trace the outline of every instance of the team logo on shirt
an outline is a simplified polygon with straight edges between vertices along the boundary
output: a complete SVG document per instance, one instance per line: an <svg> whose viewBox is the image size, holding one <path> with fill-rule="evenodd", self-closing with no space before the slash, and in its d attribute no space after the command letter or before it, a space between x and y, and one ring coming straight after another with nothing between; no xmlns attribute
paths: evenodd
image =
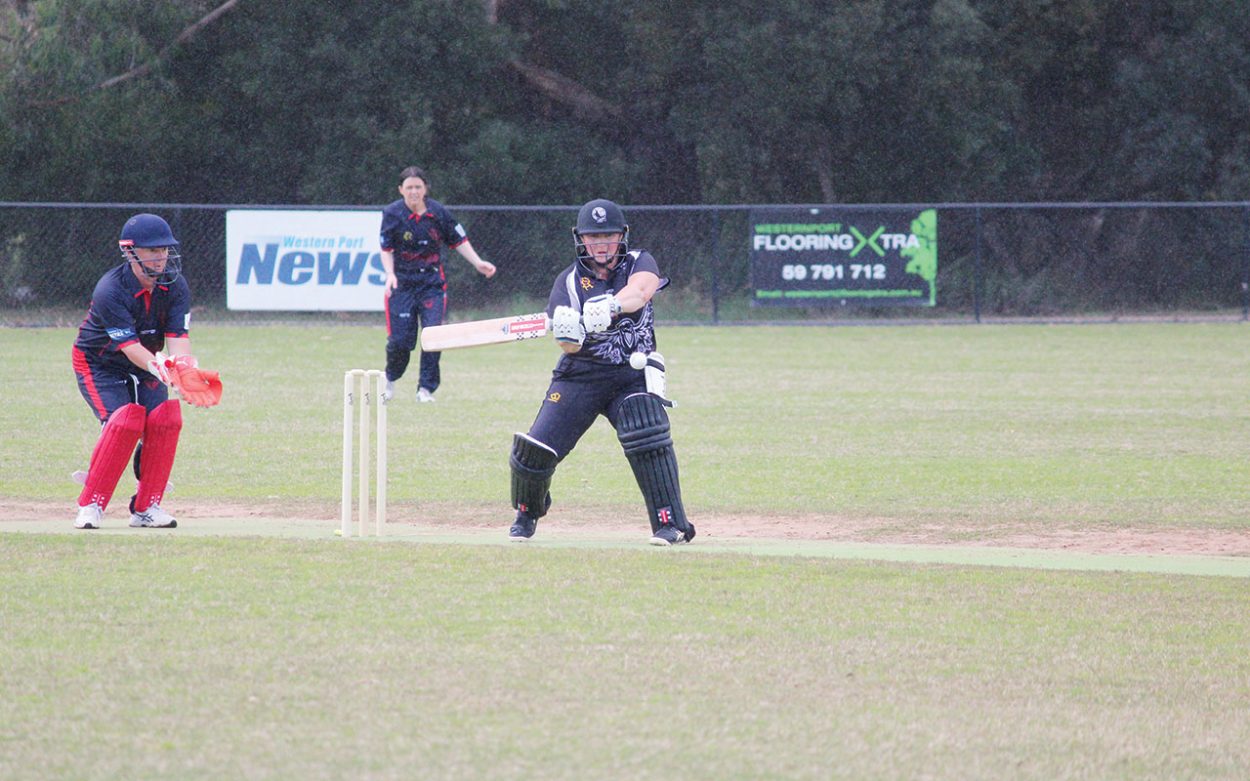
<svg viewBox="0 0 1250 781"><path fill-rule="evenodd" d="M558 392L552 392L547 399L553 403L558 403L561 398L561 394Z"/></svg>
<svg viewBox="0 0 1250 781"><path fill-rule="evenodd" d="M649 352L654 350L654 319L652 307L649 302L640 312L627 316L623 316L613 323L607 331L587 335L583 352L596 358L601 362L620 365L628 362L629 355L634 352Z"/></svg>
<svg viewBox="0 0 1250 781"><path fill-rule="evenodd" d="M583 290L591 290L594 286L594 281L589 278L582 276L584 277L580 277L580 283Z"/></svg>
<svg viewBox="0 0 1250 781"><path fill-rule="evenodd" d="M403 241L407 242L411 242L413 238L413 233L410 231L405 231L403 235Z"/></svg>

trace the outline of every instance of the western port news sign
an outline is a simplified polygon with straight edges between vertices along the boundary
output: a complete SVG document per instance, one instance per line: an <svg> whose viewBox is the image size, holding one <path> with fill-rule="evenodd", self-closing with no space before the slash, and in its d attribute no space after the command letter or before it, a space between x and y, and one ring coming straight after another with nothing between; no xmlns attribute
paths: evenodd
<svg viewBox="0 0 1250 781"><path fill-rule="evenodd" d="M232 310L286 311L383 311L385 275L380 256L381 211L319 211L229 210L226 216L227 307Z"/></svg>
<svg viewBox="0 0 1250 781"><path fill-rule="evenodd" d="M871 210L795 208L751 211L750 258L753 305L815 306L833 304L911 305L934 306L936 301L937 241L937 210Z"/></svg>

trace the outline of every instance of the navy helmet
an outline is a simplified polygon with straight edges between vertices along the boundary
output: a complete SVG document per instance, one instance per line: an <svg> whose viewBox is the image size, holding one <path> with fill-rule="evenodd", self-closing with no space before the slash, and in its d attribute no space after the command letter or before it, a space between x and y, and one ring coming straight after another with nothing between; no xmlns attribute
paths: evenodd
<svg viewBox="0 0 1250 781"><path fill-rule="evenodd" d="M628 240L629 228L622 210L615 202L604 199L596 199L588 202L579 209L577 223L573 230L575 245L579 259L590 260L590 253L586 250L583 236L587 234L602 234L621 233L622 237L615 254L609 258L607 265L613 264L628 252Z"/></svg>
<svg viewBox="0 0 1250 781"><path fill-rule="evenodd" d="M125 259L138 264L146 276L157 284L167 285L177 280L181 273L181 257L178 251L179 244L167 222L158 215L144 213L132 216L123 226L119 239L119 246ZM148 264L158 264L160 261L141 261L132 249L137 247L142 248L168 248L169 251L162 269L150 268Z"/></svg>

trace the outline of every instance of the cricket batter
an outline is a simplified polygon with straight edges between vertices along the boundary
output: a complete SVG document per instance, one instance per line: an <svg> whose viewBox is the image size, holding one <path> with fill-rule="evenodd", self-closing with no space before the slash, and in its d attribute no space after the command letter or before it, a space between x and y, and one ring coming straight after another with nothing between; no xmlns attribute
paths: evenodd
<svg viewBox="0 0 1250 781"><path fill-rule="evenodd" d="M137 214L125 222L118 242L124 262L105 273L96 285L88 311L72 349L72 363L81 394L102 427L79 499L76 529L98 529L117 484L132 456L138 487L130 502L130 527L174 528L178 522L160 505L173 465L182 422L180 402L167 396L172 385L187 402L200 406L213 406L220 400L221 386L217 373L199 370L190 350L190 289L181 272L179 244L166 221L155 214Z"/></svg>
<svg viewBox="0 0 1250 781"><path fill-rule="evenodd" d="M383 395L388 400L394 397L394 384L405 374L412 352L417 346L419 328L442 324L447 308L446 277L441 254L442 244L453 248L487 279L495 275L496 267L478 256L463 228L444 205L428 196L428 180L423 170L414 166L402 170L398 190L402 197L384 208L381 227L381 258L386 277L384 296L388 338L386 346L386 385ZM432 402L441 380L439 365L441 352L421 352L417 401Z"/></svg>
<svg viewBox="0 0 1250 781"><path fill-rule="evenodd" d="M538 519L545 515L551 503L549 488L555 468L569 453L600 414L607 418L615 430L644 498L649 516L653 545L667 546L690 541L696 535L682 504L677 465L662 388L648 388L647 373L631 366L630 357L634 353L653 354L656 346L651 298L668 283L649 251L628 249L628 226L620 206L610 201L596 198L581 207L573 231L577 260L556 277L546 310L552 321L552 332L563 353L556 366L545 398L527 434L516 433L510 458L512 503L517 512L509 533L515 541L533 537Z"/></svg>

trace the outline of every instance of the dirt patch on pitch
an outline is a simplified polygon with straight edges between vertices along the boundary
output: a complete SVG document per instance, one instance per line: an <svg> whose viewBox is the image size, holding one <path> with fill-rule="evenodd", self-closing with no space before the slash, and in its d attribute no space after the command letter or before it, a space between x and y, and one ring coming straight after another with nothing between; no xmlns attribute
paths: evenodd
<svg viewBox="0 0 1250 781"><path fill-rule="evenodd" d="M706 528L710 536L752 536L800 540L804 539L885 544L943 545L1071 551L1085 553L1250 556L1250 531L1174 527L1044 528L1023 524L978 526L931 523L902 526L897 520L879 521L818 516L784 516L762 519L715 515L700 524L700 534Z"/></svg>
<svg viewBox="0 0 1250 781"><path fill-rule="evenodd" d="M702 514L694 519L701 537L709 540L750 538L911 545L983 547L1073 551L1079 553L1232 556L1250 556L1250 531L1175 527L1046 527L1040 524L903 523L896 519L845 518L832 515L780 515L767 517L725 514ZM330 527L337 523L338 511L322 503L276 504L189 501L170 502L169 509L185 524L208 518L255 518L257 522L324 520ZM504 535L511 516L506 508L453 505L392 506L387 522L394 528L411 527L441 530L499 528ZM649 536L641 521L604 518L602 511L565 508L541 520L538 534L608 532L613 534ZM73 507L58 503L9 501L0 506L0 523L64 518L68 529L72 527ZM126 511L124 504L110 509L108 517L121 524Z"/></svg>

